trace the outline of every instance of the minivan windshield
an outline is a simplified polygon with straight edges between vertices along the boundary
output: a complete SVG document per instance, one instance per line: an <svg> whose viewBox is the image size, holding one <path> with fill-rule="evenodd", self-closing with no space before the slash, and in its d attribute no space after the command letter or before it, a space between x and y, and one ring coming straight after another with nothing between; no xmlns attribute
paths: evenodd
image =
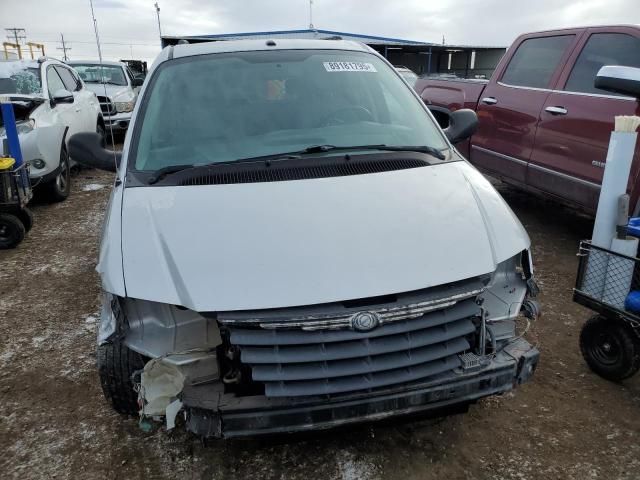
<svg viewBox="0 0 640 480"><path fill-rule="evenodd" d="M135 128L130 168L140 171L153 171L175 165L198 165L232 161L297 151L316 145L343 147L365 145L384 145L390 147L430 146L440 150L448 147L446 141L419 101L393 69L375 55L363 52L331 50L274 50L203 55L181 58L163 63L154 74L144 98Z"/></svg>

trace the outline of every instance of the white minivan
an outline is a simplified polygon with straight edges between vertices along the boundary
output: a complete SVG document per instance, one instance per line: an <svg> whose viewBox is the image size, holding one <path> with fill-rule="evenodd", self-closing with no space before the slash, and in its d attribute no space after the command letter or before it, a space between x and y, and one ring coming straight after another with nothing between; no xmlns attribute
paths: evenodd
<svg viewBox="0 0 640 480"><path fill-rule="evenodd" d="M450 127L443 132L415 93L386 60L365 45L339 40L277 40L211 42L164 48L144 83L121 154L103 149L97 134L78 134L71 139L71 156L89 165L118 172L105 220L98 267L104 293L99 333L98 363L104 394L117 412L155 417L165 415L169 428L181 410L187 429L205 437L227 437L320 429L414 413L456 411L485 396L502 393L531 378L540 353L523 338L518 316L536 317L537 310L529 238L519 221L490 183L454 149L453 144L472 134L478 119L468 109L453 113Z"/></svg>

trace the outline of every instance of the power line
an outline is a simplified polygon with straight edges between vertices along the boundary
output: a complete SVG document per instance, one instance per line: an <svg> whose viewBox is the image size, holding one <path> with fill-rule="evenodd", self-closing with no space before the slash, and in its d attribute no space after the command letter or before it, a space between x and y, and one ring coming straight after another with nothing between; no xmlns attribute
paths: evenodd
<svg viewBox="0 0 640 480"><path fill-rule="evenodd" d="M26 40L26 30L23 28L18 28L15 27L11 28L5 28L5 30L10 34L6 36L8 40L14 40L16 45L20 45L21 44L21 40Z"/></svg>
<svg viewBox="0 0 640 480"><path fill-rule="evenodd" d="M68 61L67 51L72 49L70 48L72 47L67 47L65 41L64 36L61 32L61 42L62 46L60 47L56 47L57 50L62 50L63 52L63 57L65 62Z"/></svg>

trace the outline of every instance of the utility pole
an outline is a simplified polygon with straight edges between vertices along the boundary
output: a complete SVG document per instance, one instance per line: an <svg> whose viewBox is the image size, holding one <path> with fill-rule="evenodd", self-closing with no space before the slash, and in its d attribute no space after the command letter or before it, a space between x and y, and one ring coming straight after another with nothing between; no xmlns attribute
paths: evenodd
<svg viewBox="0 0 640 480"><path fill-rule="evenodd" d="M56 47L57 50L62 50L63 52L63 58L65 62L68 61L67 51L72 49L70 48L72 47L67 47L65 41L63 34L61 32L61 41L62 47Z"/></svg>
<svg viewBox="0 0 640 480"><path fill-rule="evenodd" d="M161 47L162 49L162 36L160 18L160 8L157 2L156 1L155 6L157 17L158 27L160 39Z"/></svg>
<svg viewBox="0 0 640 480"><path fill-rule="evenodd" d="M15 41L16 46L21 44L21 40L25 40L26 38L26 32L24 28L18 28L15 27L11 28L5 28L5 30L10 34L6 36L10 40Z"/></svg>
<svg viewBox="0 0 640 480"><path fill-rule="evenodd" d="M309 29L314 30L313 19L313 0L309 0L309 16L310 20Z"/></svg>

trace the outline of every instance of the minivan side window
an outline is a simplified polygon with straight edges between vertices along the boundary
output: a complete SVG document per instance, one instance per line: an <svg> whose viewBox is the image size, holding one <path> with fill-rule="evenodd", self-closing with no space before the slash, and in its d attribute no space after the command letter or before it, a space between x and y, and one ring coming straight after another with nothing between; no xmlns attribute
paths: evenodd
<svg viewBox="0 0 640 480"><path fill-rule="evenodd" d="M538 88L548 88L551 78L568 46L573 42L574 35L556 36L527 39L518 47L502 77L501 81L508 85Z"/></svg>
<svg viewBox="0 0 640 480"><path fill-rule="evenodd" d="M624 33L595 33L590 36L576 62L566 83L564 90L576 92L617 95L611 92L594 88L594 82L597 73L602 66L608 65L640 67L640 39Z"/></svg>

